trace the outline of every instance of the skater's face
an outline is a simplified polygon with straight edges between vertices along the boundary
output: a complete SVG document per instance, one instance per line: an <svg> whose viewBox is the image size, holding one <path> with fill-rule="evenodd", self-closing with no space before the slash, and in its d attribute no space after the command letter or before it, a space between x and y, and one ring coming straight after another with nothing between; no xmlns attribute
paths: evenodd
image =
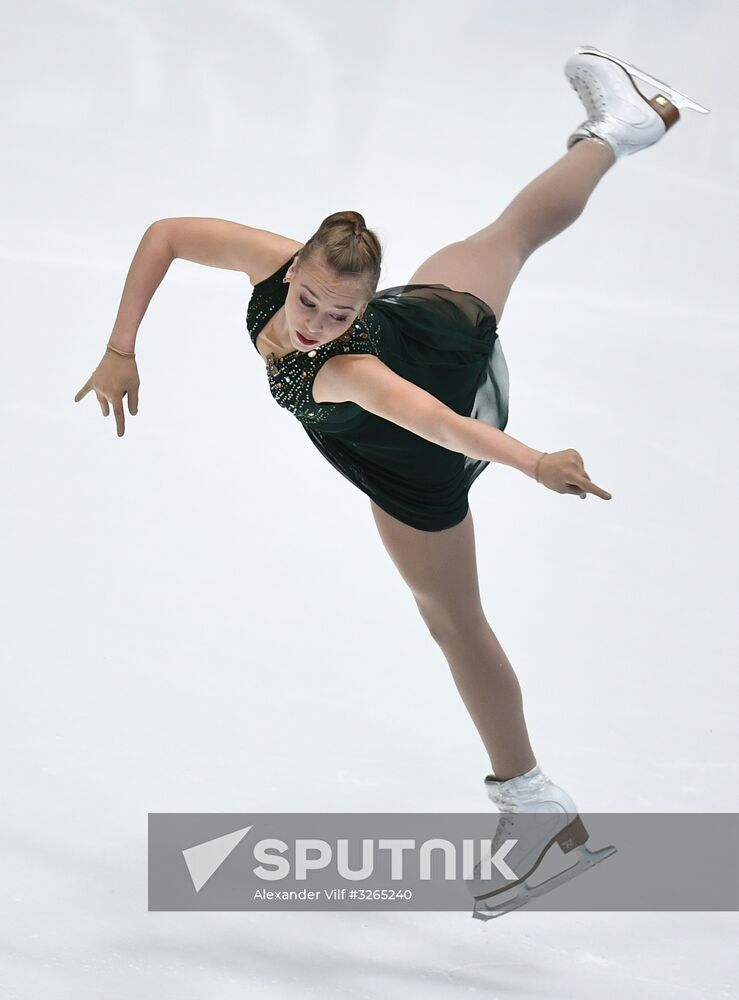
<svg viewBox="0 0 739 1000"><path fill-rule="evenodd" d="M294 261L286 273L286 278L290 285L285 303L285 316L291 345L298 350L308 351L340 336L348 329L367 304L366 285L353 279L345 278L340 279L328 269L306 262L299 266L299 261Z"/></svg>

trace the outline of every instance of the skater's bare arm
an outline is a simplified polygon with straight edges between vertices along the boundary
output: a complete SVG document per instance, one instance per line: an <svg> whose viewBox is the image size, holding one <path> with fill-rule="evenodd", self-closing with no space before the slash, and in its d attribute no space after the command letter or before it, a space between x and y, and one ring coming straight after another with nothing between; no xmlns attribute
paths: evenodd
<svg viewBox="0 0 739 1000"><path fill-rule="evenodd" d="M352 401L366 409L442 447L473 457L507 464L533 477L536 463L544 453L531 448L497 429L474 419L461 416L431 394L400 376L372 354L338 355L328 360L321 368L322 390L333 401Z"/></svg>
<svg viewBox="0 0 739 1000"><path fill-rule="evenodd" d="M218 218L200 217L179 217L158 220L154 225L166 238L174 257L213 267L228 269L245 273L253 285L273 272L305 244L277 233Z"/></svg>
<svg viewBox="0 0 739 1000"><path fill-rule="evenodd" d="M119 438L125 431L123 397L128 396L129 411L133 416L138 410L139 377L134 353L138 330L150 302L173 261L180 258L210 266L242 271L250 277L267 275L302 245L278 234L220 219L183 217L162 219L151 224L143 234L129 268L113 328L102 358L95 370L75 396L76 403L94 390L104 416L108 416L112 404Z"/></svg>
<svg viewBox="0 0 739 1000"><path fill-rule="evenodd" d="M146 230L135 253L128 272L112 332L98 365L73 398L78 403L91 392L95 393L103 415L108 417L112 405L118 437L122 437L125 432L123 400L127 396L130 415L137 414L140 382L134 351L138 329L150 301L174 258L172 250L156 222Z"/></svg>
<svg viewBox="0 0 739 1000"><path fill-rule="evenodd" d="M244 272L251 278L270 272L302 244L272 232L217 218L178 217L156 220L146 230L135 253L126 279L118 312L109 342L123 351L134 351L137 332L150 301L173 261L181 259L208 266Z"/></svg>
<svg viewBox="0 0 739 1000"><path fill-rule="evenodd" d="M529 447L506 433L479 420L458 414L431 394L395 373L374 355L337 355L322 366L322 389L332 401L352 401L366 409L442 447L475 458L508 465L533 478L539 474L538 481L560 493L593 493L603 499L610 499L610 494L591 482L582 465L582 459L574 449L549 454Z"/></svg>
<svg viewBox="0 0 739 1000"><path fill-rule="evenodd" d="M611 499L612 495L592 482L584 467L582 456L573 448L553 453L536 451L506 433L479 420L460 415L451 410L453 415L446 423L447 441L446 447L474 458L482 458L512 466L556 492L563 494L577 494L584 499L589 492L602 499Z"/></svg>
<svg viewBox="0 0 739 1000"><path fill-rule="evenodd" d="M143 234L128 271L112 332L107 342L125 352L133 352L139 327L153 295L162 281L174 258L172 249L159 223L155 221Z"/></svg>

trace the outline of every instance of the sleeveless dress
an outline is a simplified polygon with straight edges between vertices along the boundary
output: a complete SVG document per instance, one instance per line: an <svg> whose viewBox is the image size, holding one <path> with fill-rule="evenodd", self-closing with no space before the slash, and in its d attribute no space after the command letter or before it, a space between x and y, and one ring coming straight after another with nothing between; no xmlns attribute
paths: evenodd
<svg viewBox="0 0 739 1000"><path fill-rule="evenodd" d="M320 365L337 353L373 354L397 374L427 391L456 412L504 430L508 417L508 369L498 338L496 317L486 302L469 292L456 291L442 284L410 284L377 290L361 318L343 335L312 350L293 352L265 362L270 392L278 404L293 413L319 451L341 473L386 512L410 526L427 531L439 531L460 523L468 513L468 489L489 462L449 450L350 402L315 402L311 389ZM254 285L245 320L255 349L258 334L286 299L289 286L283 279L294 257L290 258L272 275Z"/></svg>

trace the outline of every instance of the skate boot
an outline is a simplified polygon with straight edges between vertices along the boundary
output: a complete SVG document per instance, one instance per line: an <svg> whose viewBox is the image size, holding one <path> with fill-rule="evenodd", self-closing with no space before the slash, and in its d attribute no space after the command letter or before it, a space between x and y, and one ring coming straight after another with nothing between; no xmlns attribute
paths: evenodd
<svg viewBox="0 0 739 1000"><path fill-rule="evenodd" d="M472 917L487 920L521 907L531 898L543 895L613 854L617 849L610 845L592 853L585 845L589 835L569 794L550 780L537 765L525 774L503 781L490 776L484 778L489 797L502 813L491 844L490 856L474 866L474 878L466 884L476 900ZM538 884L533 884L532 876L555 841L563 854L575 851L577 862Z"/></svg>
<svg viewBox="0 0 739 1000"><path fill-rule="evenodd" d="M595 138L610 145L617 160L656 143L680 118L679 107L689 108L705 114L710 111L669 86L613 55L591 46L580 46L564 65L564 72L586 109L588 117L567 139L567 150L583 138ZM653 97L647 97L636 87L635 78L645 82L658 91Z"/></svg>

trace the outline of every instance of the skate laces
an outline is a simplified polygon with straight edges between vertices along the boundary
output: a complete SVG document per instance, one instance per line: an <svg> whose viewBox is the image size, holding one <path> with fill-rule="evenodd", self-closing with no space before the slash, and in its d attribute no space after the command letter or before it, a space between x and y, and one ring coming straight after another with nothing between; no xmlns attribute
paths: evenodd
<svg viewBox="0 0 739 1000"><path fill-rule="evenodd" d="M522 776L495 787L494 802L500 812L497 825L490 843L490 855L494 855L513 830L522 813L537 812L535 805L551 797L546 792L552 785L551 779L537 767L534 773L527 777Z"/></svg>
<svg viewBox="0 0 739 1000"><path fill-rule="evenodd" d="M525 803L521 800L526 797L512 788L501 788L496 799L496 804L501 812L491 846L493 854L511 831L516 821L516 813L525 812ZM529 780L532 786L541 786L541 776L538 775Z"/></svg>
<svg viewBox="0 0 739 1000"><path fill-rule="evenodd" d="M606 107L605 96L597 79L589 70L581 68L572 85L583 102L590 117L597 117L605 113Z"/></svg>
<svg viewBox="0 0 739 1000"><path fill-rule="evenodd" d="M495 833L491 842L491 853L494 854L501 845L503 841L511 831L515 821L515 815L510 812L505 812L499 818Z"/></svg>

